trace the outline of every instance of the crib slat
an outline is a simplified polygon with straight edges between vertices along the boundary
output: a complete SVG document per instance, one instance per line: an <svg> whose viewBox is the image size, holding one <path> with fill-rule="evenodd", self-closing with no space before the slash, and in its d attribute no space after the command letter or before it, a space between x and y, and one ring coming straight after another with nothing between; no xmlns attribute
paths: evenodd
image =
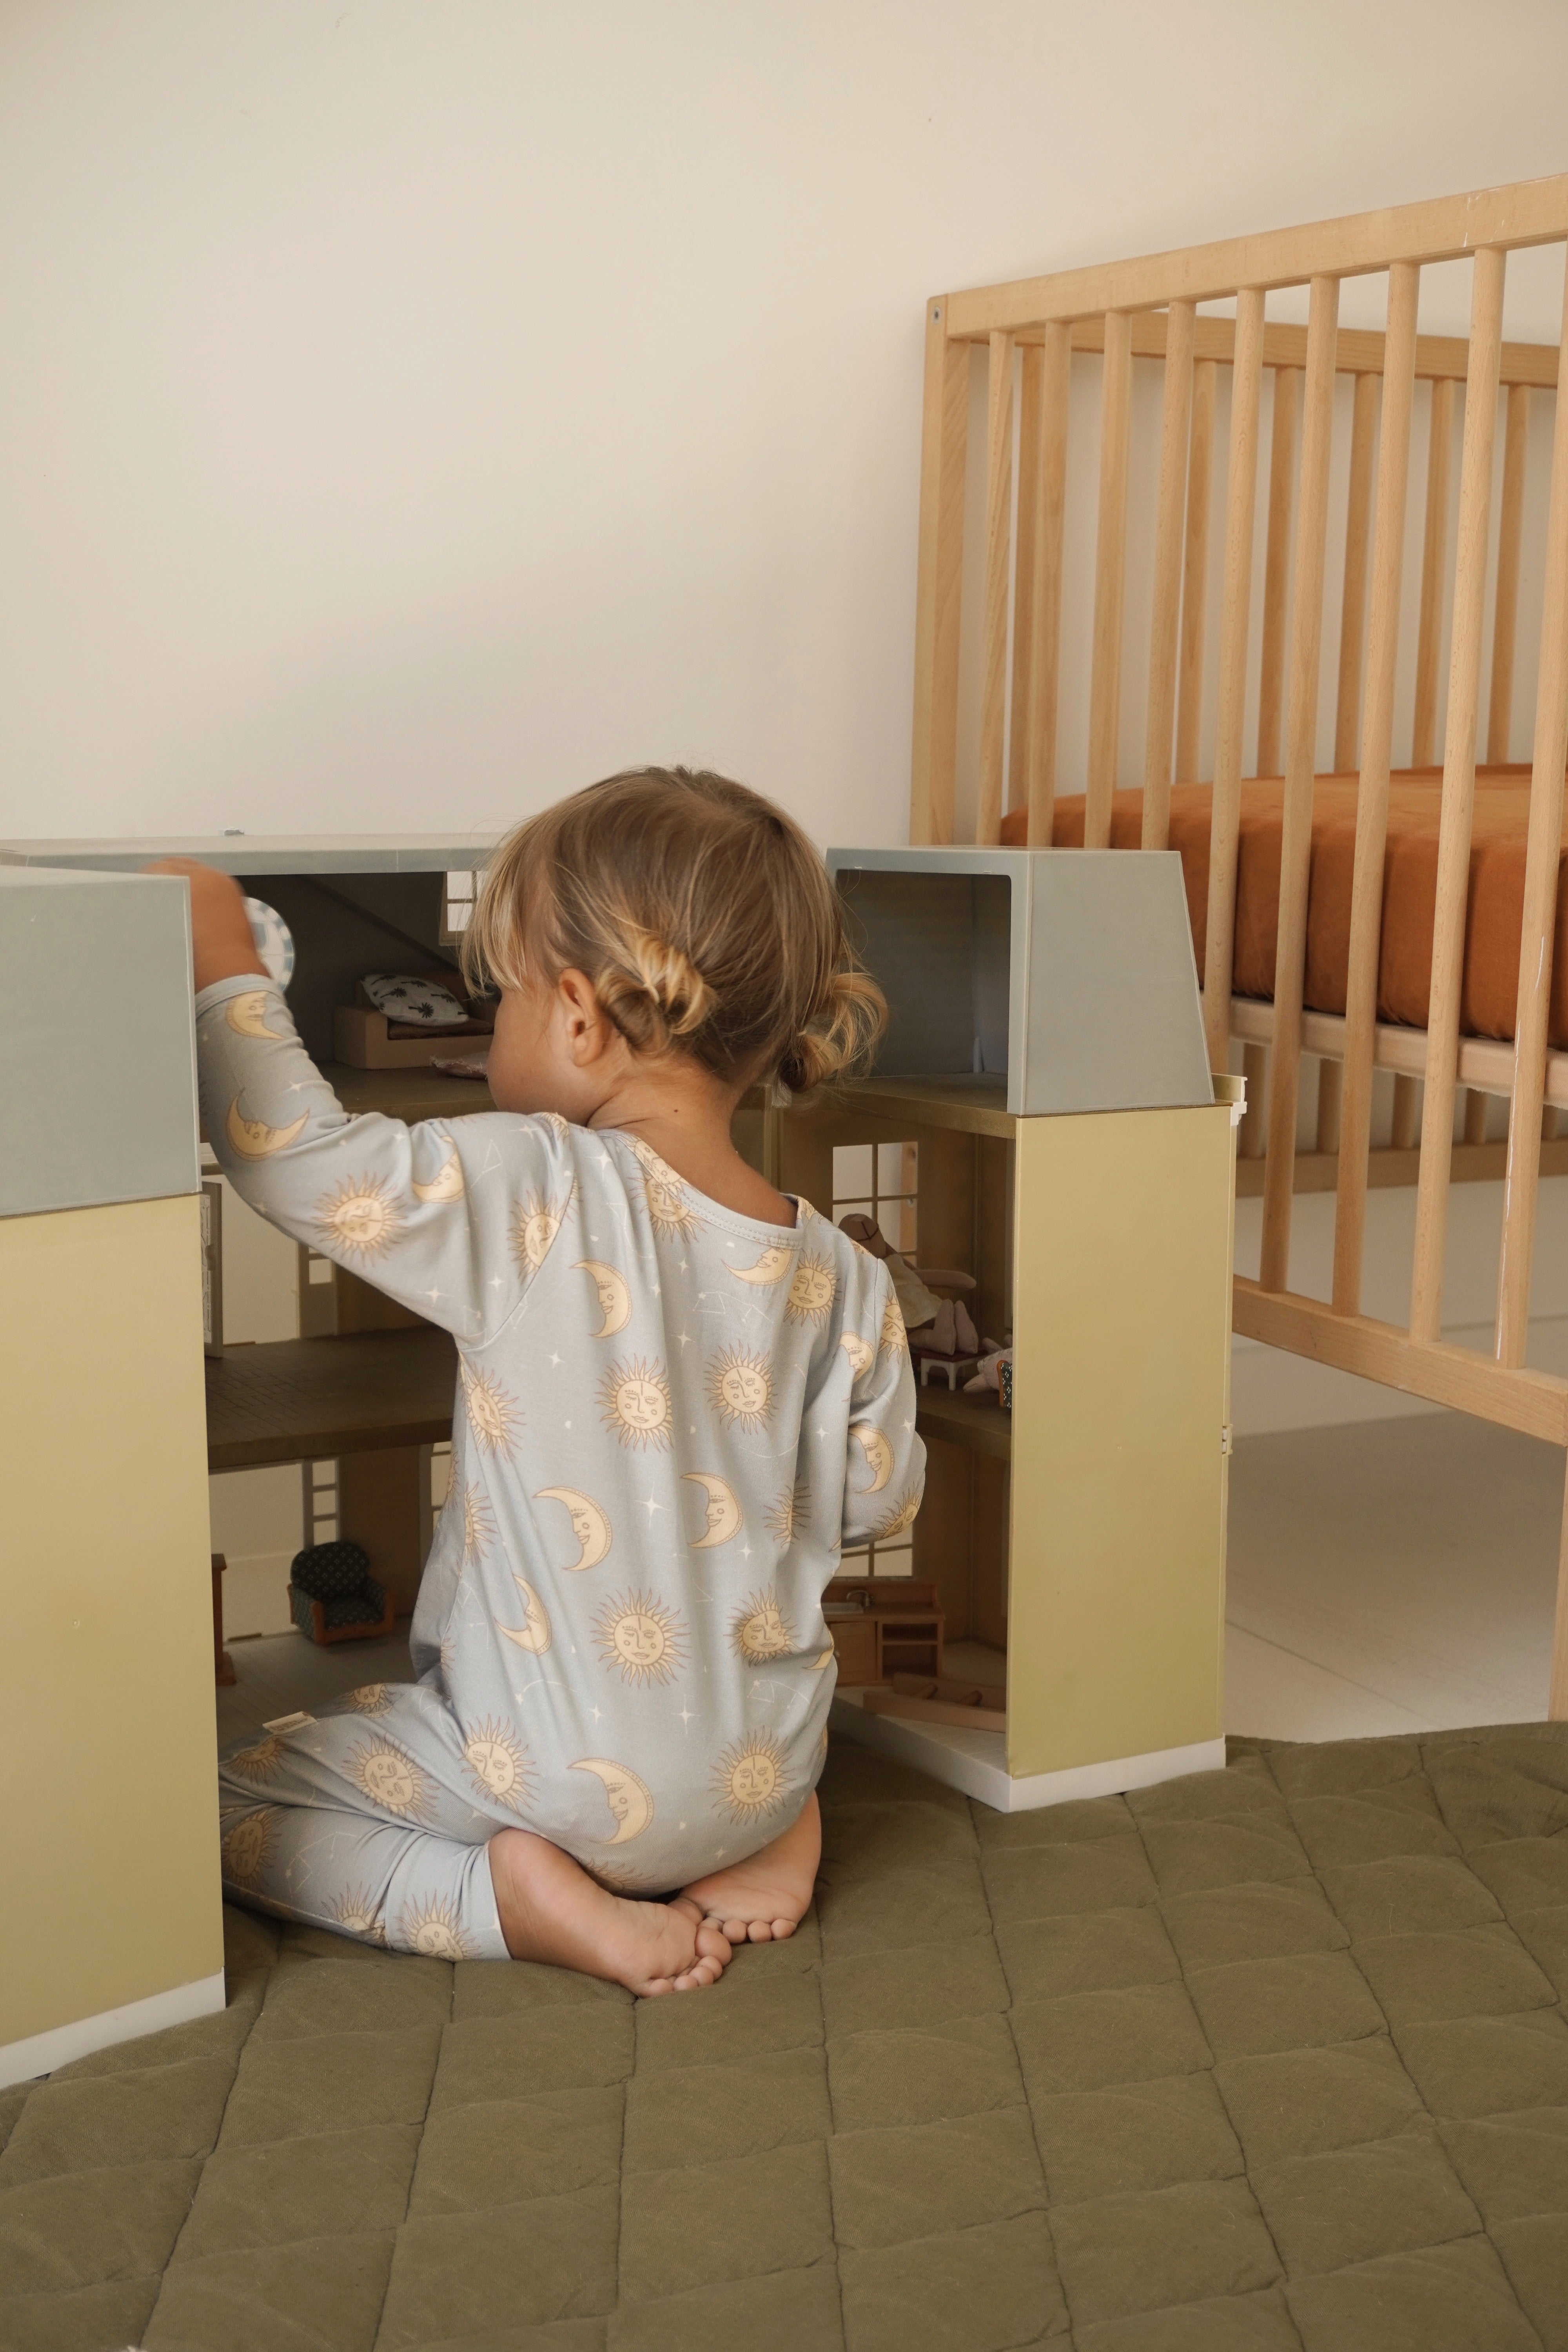
<svg viewBox="0 0 1568 2352"><path fill-rule="evenodd" d="M1031 618L1034 647L1031 658L1025 791L1028 810L1028 843L1033 847L1051 845L1056 773L1062 579L1062 548L1070 386L1071 329L1057 321L1046 329L1043 341Z"/></svg>
<svg viewBox="0 0 1568 2352"><path fill-rule="evenodd" d="M1261 1159L1264 1151L1267 1118L1267 1095L1268 1056L1265 1045L1249 1042L1243 1046L1243 1073L1246 1083L1247 1099L1237 1140L1238 1159L1251 1160Z"/></svg>
<svg viewBox="0 0 1568 2352"><path fill-rule="evenodd" d="M1195 305L1176 301L1168 311L1159 484L1157 497L1152 635L1141 845L1144 850L1164 850L1168 843L1175 709L1187 464L1193 392L1193 349Z"/></svg>
<svg viewBox="0 0 1568 2352"><path fill-rule="evenodd" d="M1294 368L1275 369L1266 554L1256 773L1271 777L1280 773L1281 716L1284 698L1287 601L1289 574L1294 463L1302 372Z"/></svg>
<svg viewBox="0 0 1568 2352"><path fill-rule="evenodd" d="M1223 1073L1227 1067L1234 949L1236 888L1250 605L1265 297L1260 289L1243 289L1237 298L1226 496L1208 891L1205 927L1204 1017L1210 1069Z"/></svg>
<svg viewBox="0 0 1568 2352"><path fill-rule="evenodd" d="M1218 366L1214 360L1202 360L1194 367L1188 471L1182 603L1175 777L1177 782L1197 781L1200 754L1214 438Z"/></svg>
<svg viewBox="0 0 1568 2352"><path fill-rule="evenodd" d="M1362 374L1355 376L1342 609L1334 760L1335 773L1349 773L1356 767L1365 620L1373 454L1379 386L1376 376Z"/></svg>
<svg viewBox="0 0 1568 2352"><path fill-rule="evenodd" d="M1487 758L1489 763L1507 763L1510 754L1526 456L1528 450L1531 386L1518 383L1510 385L1507 397L1504 459L1494 605L1493 646L1488 725Z"/></svg>
<svg viewBox="0 0 1568 2352"><path fill-rule="evenodd" d="M1468 1145L1478 1145L1486 1141L1489 1098L1483 1090L1468 1087L1465 1091L1463 1112L1463 1141Z"/></svg>
<svg viewBox="0 0 1568 2352"><path fill-rule="evenodd" d="M1026 801L1036 645L1033 613L1037 577L1043 347L1026 343L1020 352L1016 514L1015 530L1013 604L1013 656L1005 803L1009 812Z"/></svg>
<svg viewBox="0 0 1568 2352"><path fill-rule="evenodd" d="M1538 1147L1547 1045L1555 909L1568 741L1568 398L1558 393L1547 529L1547 566L1543 596L1516 1029L1513 1100L1509 1133L1496 1350L1500 1362L1516 1367L1524 1363L1539 1171ZM1553 1693L1555 1713L1568 1713L1568 1657L1558 1654L1563 1687ZM1568 286L1565 282L1563 348L1568 352Z"/></svg>
<svg viewBox="0 0 1568 2352"><path fill-rule="evenodd" d="M1390 1139L1392 1150L1408 1151L1415 1146L1419 1130L1420 1097L1418 1083L1414 1075L1400 1073L1394 1077Z"/></svg>
<svg viewBox="0 0 1568 2352"><path fill-rule="evenodd" d="M1403 570L1420 270L1414 264L1395 263L1390 269L1372 569L1372 586L1348 961L1345 1041L1334 1239L1333 1307L1342 1314L1360 1313L1379 971L1383 887Z"/></svg>
<svg viewBox="0 0 1568 2352"><path fill-rule="evenodd" d="M970 357L969 345L947 340L945 296L928 304L922 426L911 783L910 838L915 844L949 844L953 836L958 713L959 655Z"/></svg>
<svg viewBox="0 0 1568 2352"><path fill-rule="evenodd" d="M1342 1064L1325 1056L1319 1065L1316 1124L1316 1150L1321 1154L1331 1156L1338 1152L1340 1145L1342 1091Z"/></svg>
<svg viewBox="0 0 1568 2352"><path fill-rule="evenodd" d="M1297 541L1292 593L1289 676L1272 1060L1259 1280L1266 1290L1281 1291L1288 1286L1314 778L1339 287L1335 278L1317 275L1310 283Z"/></svg>
<svg viewBox="0 0 1568 2352"><path fill-rule="evenodd" d="M1430 766L1434 760L1437 687L1440 664L1454 406L1454 381L1447 377L1433 383L1430 415L1422 575L1418 623L1412 766Z"/></svg>
<svg viewBox="0 0 1568 2352"><path fill-rule="evenodd" d="M1440 1325L1474 794L1481 654L1506 255L1498 247L1481 247L1473 263L1470 364L1467 379L1431 984L1427 1027L1426 1096L1418 1184L1410 1328L1412 1338L1436 1339ZM1531 1137L1539 1140L1539 1102Z"/></svg>
<svg viewBox="0 0 1568 2352"><path fill-rule="evenodd" d="M1118 761L1131 362L1131 317L1114 311L1106 317L1101 405L1101 437L1084 846L1108 846Z"/></svg>
<svg viewBox="0 0 1568 2352"><path fill-rule="evenodd" d="M982 845L1000 842L1006 713L1006 647L1011 556L1012 490L1012 336L998 331L989 338L987 399L986 532L980 740L975 839Z"/></svg>

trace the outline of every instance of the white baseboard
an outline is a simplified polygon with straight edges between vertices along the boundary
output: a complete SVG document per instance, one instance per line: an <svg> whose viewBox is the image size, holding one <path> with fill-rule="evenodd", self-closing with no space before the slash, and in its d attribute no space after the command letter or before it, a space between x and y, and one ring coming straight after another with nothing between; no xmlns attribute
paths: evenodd
<svg viewBox="0 0 1568 2352"><path fill-rule="evenodd" d="M866 1712L856 1691L836 1693L830 1717L831 1730L910 1766L1005 1813L1124 1792L1200 1771L1224 1768L1226 1759L1224 1738L1016 1779L1006 1771L1003 1733L918 1723Z"/></svg>
<svg viewBox="0 0 1568 2352"><path fill-rule="evenodd" d="M40 2076L104 2048L222 2011L226 2001L223 1969L204 1979L0 2046L0 2088Z"/></svg>

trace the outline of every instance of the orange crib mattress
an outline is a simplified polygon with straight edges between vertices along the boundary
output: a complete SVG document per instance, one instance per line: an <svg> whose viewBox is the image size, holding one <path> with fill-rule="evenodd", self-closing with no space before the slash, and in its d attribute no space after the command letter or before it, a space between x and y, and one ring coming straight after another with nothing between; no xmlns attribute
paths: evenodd
<svg viewBox="0 0 1568 2352"><path fill-rule="evenodd" d="M1465 1034L1511 1041L1515 1029L1530 780L1528 765L1478 769L1470 866L1461 1021ZM1436 768L1396 772L1391 780L1379 977L1379 1016L1384 1021L1423 1028L1428 1020L1442 773ZM1303 1002L1311 1010L1341 1015L1345 1010L1357 792L1355 776L1328 775L1316 779ZM1284 787L1280 780L1259 779L1242 785L1233 989L1237 995L1271 1000L1274 986ZM1181 856L1200 979L1204 968L1209 856L1211 786L1195 783L1173 789L1170 846ZM1550 1014L1550 1043L1568 1049L1568 877L1560 860ZM1113 796L1112 845L1136 848L1140 839L1142 794L1129 790ZM1079 794L1057 800L1053 833L1055 846L1082 846L1085 803ZM1003 840L1022 845L1026 814L1018 809L1004 819Z"/></svg>

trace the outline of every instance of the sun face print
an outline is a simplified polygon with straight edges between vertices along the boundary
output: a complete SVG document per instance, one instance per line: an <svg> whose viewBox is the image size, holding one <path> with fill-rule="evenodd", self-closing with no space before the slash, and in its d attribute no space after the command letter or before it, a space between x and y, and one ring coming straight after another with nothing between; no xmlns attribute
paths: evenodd
<svg viewBox="0 0 1568 2352"><path fill-rule="evenodd" d="M905 1324L896 1296L889 1292L881 1324L879 1346L882 1352L894 1357L908 1352L908 1340Z"/></svg>
<svg viewBox="0 0 1568 2352"><path fill-rule="evenodd" d="M279 1815L275 1808L263 1808L242 1818L222 1839L220 1852L222 1877L235 1885L247 1888L254 1885L272 1856Z"/></svg>
<svg viewBox="0 0 1568 2352"><path fill-rule="evenodd" d="M475 1372L466 1363L462 1368L462 1382L468 1422L481 1450L497 1454L510 1454L522 1416L516 1402L489 1370Z"/></svg>
<svg viewBox="0 0 1568 2352"><path fill-rule="evenodd" d="M471 1483L465 1483L458 1492L456 1499L461 1520L463 1541L463 1556L466 1562L476 1562L483 1558L497 1531L494 1517L483 1490Z"/></svg>
<svg viewBox="0 0 1568 2352"><path fill-rule="evenodd" d="M277 1773L287 1753L283 1741L276 1735L269 1735L251 1747L235 1753L226 1759L227 1769L247 1780L267 1781Z"/></svg>
<svg viewBox="0 0 1568 2352"><path fill-rule="evenodd" d="M386 1739L373 1739L348 1759L344 1769L371 1802L403 1820L425 1821L431 1812L434 1790L428 1775L401 1748Z"/></svg>
<svg viewBox="0 0 1568 2352"><path fill-rule="evenodd" d="M718 1806L744 1826L753 1824L782 1807L788 1793L784 1754L777 1742L765 1735L754 1735L748 1739L731 1743L718 1759L711 1783Z"/></svg>
<svg viewBox="0 0 1568 2352"><path fill-rule="evenodd" d="M524 1198L514 1217L511 1235L513 1251L521 1276L526 1283L539 1271L554 1242L571 1205L571 1194L559 1205L552 1204L538 1193Z"/></svg>
<svg viewBox="0 0 1568 2352"><path fill-rule="evenodd" d="M595 1620L595 1635L605 1666L618 1673L626 1684L645 1686L654 1682L668 1684L686 1664L686 1634L680 1619L651 1591L633 1591L608 1599Z"/></svg>
<svg viewBox="0 0 1568 2352"><path fill-rule="evenodd" d="M477 1957L477 1947L462 1933L455 1908L450 1903L431 1898L422 1904L405 1907L397 1921L398 1947L423 1956L456 1961Z"/></svg>
<svg viewBox="0 0 1568 2352"><path fill-rule="evenodd" d="M667 1375L662 1362L638 1358L623 1360L605 1374L599 1389L602 1419L625 1448L668 1450L673 1404Z"/></svg>
<svg viewBox="0 0 1568 2352"><path fill-rule="evenodd" d="M327 1906L328 1913L337 1927L345 1933L364 1938L384 1946L387 1942L383 1916L367 1888L357 1885L347 1890Z"/></svg>
<svg viewBox="0 0 1568 2352"><path fill-rule="evenodd" d="M911 1525L917 1516L922 1497L922 1488L911 1485L895 1502L885 1518L874 1530L874 1540L885 1541L902 1532Z"/></svg>
<svg viewBox="0 0 1568 2352"><path fill-rule="evenodd" d="M402 1212L380 1178L348 1178L318 1202L312 1217L330 1249L367 1259L379 1257L396 1238L405 1224Z"/></svg>
<svg viewBox="0 0 1568 2352"><path fill-rule="evenodd" d="M627 1137L644 1174L643 1202L657 1237L684 1241L698 1231L702 1222L693 1208L689 1189L670 1167L648 1145L637 1137Z"/></svg>
<svg viewBox="0 0 1568 2352"><path fill-rule="evenodd" d="M386 1712L392 1704L389 1686L384 1682L377 1682L355 1689L343 1695L343 1705L360 1714L374 1717Z"/></svg>
<svg viewBox="0 0 1568 2352"><path fill-rule="evenodd" d="M752 1434L764 1429L772 1408L772 1374L766 1360L754 1352L731 1347L713 1359L707 1370L708 1399L725 1422Z"/></svg>
<svg viewBox="0 0 1568 2352"><path fill-rule="evenodd" d="M493 1717L465 1728L463 1756L480 1795L520 1811L528 1793L530 1766L526 1749L508 1726Z"/></svg>
<svg viewBox="0 0 1568 2352"><path fill-rule="evenodd" d="M789 1320L798 1325L822 1325L831 1311L837 1289L837 1276L828 1259L812 1254L802 1256L788 1287L785 1312Z"/></svg>
<svg viewBox="0 0 1568 2352"><path fill-rule="evenodd" d="M793 1628L781 1608L775 1589L771 1586L748 1595L732 1619L731 1628L731 1640L742 1659L748 1664L759 1664L791 1654L796 1645Z"/></svg>
<svg viewBox="0 0 1568 2352"><path fill-rule="evenodd" d="M800 1520L805 1510L807 1498L804 1486L784 1491L768 1508L764 1516L764 1525L782 1546L787 1546L794 1541Z"/></svg>

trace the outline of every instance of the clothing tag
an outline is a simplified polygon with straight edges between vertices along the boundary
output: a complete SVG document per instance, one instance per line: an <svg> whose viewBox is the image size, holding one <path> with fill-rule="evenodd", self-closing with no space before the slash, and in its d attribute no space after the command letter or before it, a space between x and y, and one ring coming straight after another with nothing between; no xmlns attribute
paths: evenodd
<svg viewBox="0 0 1568 2352"><path fill-rule="evenodd" d="M288 1733L317 1719L308 1712L300 1711L263 1723L262 1729L273 1733Z"/></svg>

